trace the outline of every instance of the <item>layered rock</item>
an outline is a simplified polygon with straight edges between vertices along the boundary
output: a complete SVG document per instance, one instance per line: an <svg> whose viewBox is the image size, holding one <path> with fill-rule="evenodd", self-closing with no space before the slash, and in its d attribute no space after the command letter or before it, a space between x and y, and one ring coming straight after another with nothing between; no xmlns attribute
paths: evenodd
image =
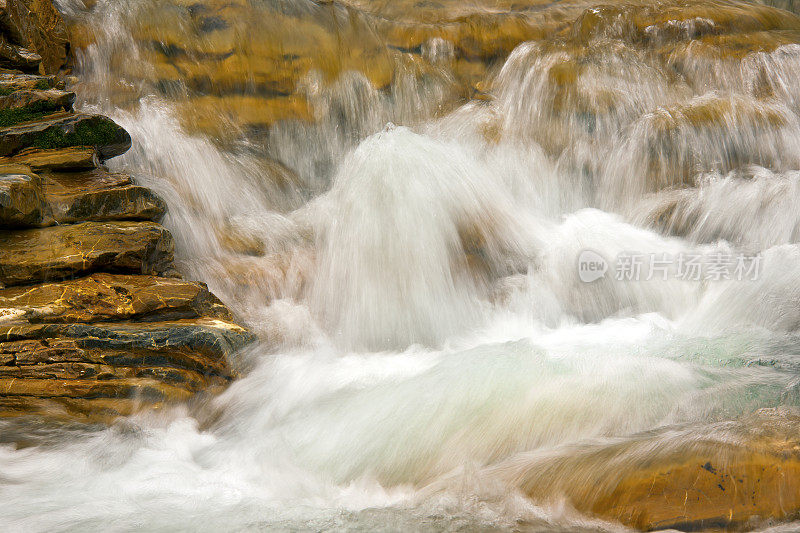
<svg viewBox="0 0 800 533"><path fill-rule="evenodd" d="M105 421L115 416L129 414L144 406L153 407L168 401L184 401L196 394L221 390L233 376L227 360L228 356L252 340L251 335L235 323L226 307L200 283L148 276L96 274L81 279L0 290L0 362L0 415L38 414Z"/></svg>
<svg viewBox="0 0 800 533"><path fill-rule="evenodd" d="M35 415L105 421L168 402L189 400L198 393L211 393L224 387L234 376L227 359L253 337L235 322L227 308L200 283L181 281L173 265L173 242L170 233L158 223L167 210L164 201L149 189L136 185L128 175L106 171L100 162L125 152L132 142L126 131L104 116L72 113L75 94L65 91L56 78L5 72L0 78L0 168L0 416Z"/></svg>
<svg viewBox="0 0 800 533"><path fill-rule="evenodd" d="M695 59L702 56L738 61L754 51L769 52L783 45L800 43L800 18L770 7L729 1L709 2L692 1L661 4L636 0L609 3L590 0L546 2L541 0L456 2L382 2L355 0L309 3L301 9L289 4L256 4L242 0L206 0L188 4L142 4L138 11L120 13L138 45L145 68L138 62L129 62L126 50L111 58L114 70L135 83L121 85L116 92L122 102L131 98L137 86L145 86L181 103L185 126L223 138L243 132L263 130L282 120L314 121L318 118L311 95L321 85L348 71L359 71L374 89L390 94L413 78L419 84L438 76L448 80L445 109L471 98L485 98L489 83L506 57L521 43L534 40L569 55L577 76L554 83L554 112L577 104L581 112L606 111L614 106L614 91L590 94L593 83L581 83L586 67L603 64L602 48L591 45L600 40L616 40L647 55L657 69L676 74L674 81L700 86L709 69L699 67ZM69 21L79 49L103 37L102 32L86 24L86 18L76 17Z"/></svg>

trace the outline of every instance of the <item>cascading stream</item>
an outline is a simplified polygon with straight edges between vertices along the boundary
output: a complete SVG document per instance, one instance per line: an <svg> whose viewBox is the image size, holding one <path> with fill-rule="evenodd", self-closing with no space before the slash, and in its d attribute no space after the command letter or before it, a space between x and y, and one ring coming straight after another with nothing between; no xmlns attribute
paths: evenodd
<svg viewBox="0 0 800 533"><path fill-rule="evenodd" d="M40 444L26 449L0 445L0 514L12 530L169 530L177 523L194 530L445 530L616 531L623 526L588 517L572 505L603 476L687 446L743 439L760 408L799 408L800 250L797 246L800 152L799 45L785 44L738 61L704 54L690 44L715 21L647 26L652 46L679 39L670 56L628 40L624 25L585 35L576 30L565 44L523 42L491 72L485 100L459 100L453 45L445 39L429 40L418 52L431 60L423 76L401 60L389 85L376 90L371 73L349 68L331 78L316 64L300 83L316 120L277 121L263 132L240 128L234 141L221 141L187 126L181 114L191 83L159 86L146 36L159 7L149 3L100 1L92 10L61 0L62 11L95 27L94 43L78 52L78 91L85 109L99 109L127 128L135 142L130 152L112 162L164 196L170 208L165 224L176 237L179 264L186 277L203 280L259 335L259 343L238 357L243 376L209 404L136 417L106 429L74 428L55 433L1 423ZM265 2L257 8L280 10L307 31L325 16L324 6L303 2ZM351 16L352 32L374 23L364 42L377 38L380 18ZM585 280L581 257L605 263L599 278ZM729 258L731 279L714 279L714 260ZM704 276L687 279L685 260L696 258ZM649 268L657 257L666 262L658 272ZM638 273L624 260L642 259ZM740 258L748 271L734 274Z"/></svg>

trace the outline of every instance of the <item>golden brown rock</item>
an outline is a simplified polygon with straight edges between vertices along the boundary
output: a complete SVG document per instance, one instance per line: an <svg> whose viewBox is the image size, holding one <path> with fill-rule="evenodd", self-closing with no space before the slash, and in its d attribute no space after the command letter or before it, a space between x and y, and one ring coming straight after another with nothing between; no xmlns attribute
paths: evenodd
<svg viewBox="0 0 800 533"><path fill-rule="evenodd" d="M7 286L36 283L42 281L63 279L100 270L147 274L162 274L172 272L173 242L168 231L160 225L149 222L123 222L105 223L88 222L80 224L14 231L0 231L0 283Z"/></svg>
<svg viewBox="0 0 800 533"><path fill-rule="evenodd" d="M219 300L209 292L204 284L175 279L144 276L97 273L85 278L54 283L49 283L28 287L16 287L0 290L0 309L10 316L13 310L15 319L32 323L98 322L136 319L150 321L183 318L213 317L232 321L230 313Z"/></svg>
<svg viewBox="0 0 800 533"><path fill-rule="evenodd" d="M100 164L96 148L89 146L79 146L57 149L41 149L31 148L23 150L11 158L0 158L0 164L24 164L34 170L69 170L69 171L94 169Z"/></svg>
<svg viewBox="0 0 800 533"><path fill-rule="evenodd" d="M577 509L642 530L678 529L683 531L716 530L744 530L770 519L786 519L800 513L800 444L796 431L800 416L796 411L785 409L765 409L732 425L706 429L707 437L685 436L678 433L638 437L626 442L571 449L567 452L517 458L496 468L494 472L510 473L522 490L535 500L562 493Z"/></svg>
<svg viewBox="0 0 800 533"><path fill-rule="evenodd" d="M113 174L101 169L96 169L89 172L75 172L71 173L53 172L45 174L42 180L42 188L51 216L57 223L70 223L82 221L142 220L157 221L164 217L167 207L164 201L150 189L133 184L129 176L122 174Z"/></svg>
<svg viewBox="0 0 800 533"><path fill-rule="evenodd" d="M9 227L32 226L40 224L46 212L46 206L41 187L41 181L39 177L22 169L16 173L5 173L13 168L5 167L0 175L0 229Z"/></svg>
<svg viewBox="0 0 800 533"><path fill-rule="evenodd" d="M68 419L82 418L107 422L142 409L158 408L166 402L186 401L199 392L208 393L221 390L233 376L227 360L234 352L253 340L251 335L234 323L219 317L227 312L215 301L209 306L195 306L194 312L207 311L218 316L145 323L123 321L114 323L28 324L23 315L0 323L0 344L0 416L38 415ZM138 285L140 298L148 299L143 295L149 280L144 277L138 281L129 279L114 288ZM81 315L79 297L71 301L74 319L95 319L101 315ZM180 296L172 292L171 300L187 302L191 295ZM118 319L130 316L129 309L121 309L121 315L111 317ZM101 305L92 295L85 293L100 309ZM205 290L198 283L196 289ZM157 284L151 290L159 291Z"/></svg>
<svg viewBox="0 0 800 533"><path fill-rule="evenodd" d="M67 58L68 38L66 26L61 16L50 0L5 0L3 8L4 15L2 19L6 30L18 43L31 49L41 56L41 63L40 70L42 74L56 74L65 63Z"/></svg>

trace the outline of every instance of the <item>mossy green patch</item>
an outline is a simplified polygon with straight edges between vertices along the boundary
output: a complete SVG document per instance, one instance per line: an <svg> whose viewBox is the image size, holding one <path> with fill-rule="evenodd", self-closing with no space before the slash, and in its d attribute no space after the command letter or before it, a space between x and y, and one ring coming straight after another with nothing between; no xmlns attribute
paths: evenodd
<svg viewBox="0 0 800 533"><path fill-rule="evenodd" d="M37 102L29 106L22 108L4 109L0 111L0 127L5 127L40 118L55 111L56 107L47 102Z"/></svg>
<svg viewBox="0 0 800 533"><path fill-rule="evenodd" d="M47 90L51 88L51 86L50 82L46 79L41 79L36 83L35 88L39 90Z"/></svg>
<svg viewBox="0 0 800 533"><path fill-rule="evenodd" d="M59 128L51 128L36 137L32 145L41 149L54 149L75 146L104 146L119 142L120 128L109 120L93 120L78 123L73 132L66 132Z"/></svg>

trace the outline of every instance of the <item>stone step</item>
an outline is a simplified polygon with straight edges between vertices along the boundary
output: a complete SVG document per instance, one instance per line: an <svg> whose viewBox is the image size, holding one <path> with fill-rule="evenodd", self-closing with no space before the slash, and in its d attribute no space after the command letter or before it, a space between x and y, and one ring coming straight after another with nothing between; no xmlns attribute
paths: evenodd
<svg viewBox="0 0 800 533"><path fill-rule="evenodd" d="M63 90L65 86L64 82L57 79L56 76L44 76L11 72L0 72L0 94L4 95L8 95L15 91L22 90L46 90L54 88Z"/></svg>
<svg viewBox="0 0 800 533"><path fill-rule="evenodd" d="M0 164L23 164L36 171L44 170L65 171L91 170L99 166L99 158L96 148L89 146L77 146L58 149L49 149L45 150L33 148L23 150L12 157L0 158Z"/></svg>
<svg viewBox="0 0 800 533"><path fill-rule="evenodd" d="M42 184L45 201L48 205L50 215L57 223L70 223L82 221L105 221L128 220L159 221L167 211L166 203L150 189L133 184L130 177L124 174L112 174L100 168L89 172L73 173L45 173L42 178Z"/></svg>
<svg viewBox="0 0 800 533"><path fill-rule="evenodd" d="M163 351L166 358L156 366L160 366L171 357L173 352L181 352L205 359L209 363L215 363L227 368L226 357L253 340L253 335L234 322L213 317L201 317L194 319L184 319L156 322L49 323L21 323L17 320L0 322L0 335L6 342L33 339L47 341L45 345L50 344L50 339L72 339L76 348L92 352L97 349L96 355L108 363L107 354L117 351L115 363L124 366L119 360L134 361L133 352L147 351L157 353Z"/></svg>
<svg viewBox="0 0 800 533"><path fill-rule="evenodd" d="M13 231L0 231L0 284L8 286L38 283L43 281L65 279L98 271L105 271L150 274L173 274L173 239L163 226L152 222L87 222L79 224Z"/></svg>
<svg viewBox="0 0 800 533"><path fill-rule="evenodd" d="M182 314L205 313L197 318L150 322L36 323L37 313L31 313L32 306L16 308L20 313L0 317L0 370L0 417L36 414L59 418L99 417L105 421L165 402L186 401L199 392L221 391L234 376L227 360L231 355L254 340L254 336L229 319L227 311L201 284L128 276L108 276L99 296L92 293L97 278L78 283L84 293L72 292L77 287L68 287L65 292L71 294L57 303L62 309L59 319L92 320L102 317L133 318L156 317L144 311L154 305L159 294L164 294L172 310L180 309ZM44 303L51 286L14 296L6 289L2 306L27 297L33 306ZM120 303L129 287L133 296L129 309ZM94 312L82 314L82 295ZM108 294L109 287L112 292L121 291L115 296ZM93 400L115 400L110 403Z"/></svg>
<svg viewBox="0 0 800 533"><path fill-rule="evenodd" d="M20 90L4 96L0 96L0 127L8 127L41 119L49 114L65 111L72 111L72 105L75 99L74 93L53 89L46 90Z"/></svg>
<svg viewBox="0 0 800 533"><path fill-rule="evenodd" d="M209 357L203 353L194 351L191 346L174 345L172 349L136 346L116 347L104 346L97 341L90 347L78 339L50 337L42 339L28 339L0 342L0 364L7 366L29 366L60 363L82 363L122 367L182 368L203 374L231 377L231 371L225 359L218 356Z"/></svg>
<svg viewBox="0 0 800 533"><path fill-rule="evenodd" d="M30 89L17 90L6 96L0 96L0 109L13 109L34 107L39 110L48 109L52 110L65 109L70 109L75 102L76 96L75 92L63 91L59 89L50 88L46 90Z"/></svg>
<svg viewBox="0 0 800 533"><path fill-rule="evenodd" d="M110 424L118 418L131 415L141 410L143 406L141 401L135 398L80 398L58 397L43 398L19 396L0 396L0 418L23 417L37 417L42 424L54 424L65 423L73 426L76 422L90 424ZM151 409L159 409L165 402L152 402L146 405ZM10 442L20 442L12 433L3 435ZM29 442L26 435L22 442Z"/></svg>
<svg viewBox="0 0 800 533"><path fill-rule="evenodd" d="M27 165L0 164L0 228L44 227L56 224L64 224L88 221L120 221L124 220L159 221L166 213L166 204L160 197L147 188L134 185L130 177L124 174L112 173L100 168L84 172L46 172L41 176L32 173Z"/></svg>
<svg viewBox="0 0 800 533"><path fill-rule="evenodd" d="M1 324L8 325L14 323L84 323L129 320L144 320L148 321L204 317L232 320L231 314L223 304L209 292L205 284L177 279L151 276L96 273L84 278L24 287L12 287L0 291L0 312L7 317Z"/></svg>
<svg viewBox="0 0 800 533"><path fill-rule="evenodd" d="M101 161L120 155L128 150L131 145L130 134L106 116L77 113L58 113L40 118L36 120L0 129L0 156L11 156L26 148L34 147L42 149L52 149L79 146L92 146L96 148Z"/></svg>

